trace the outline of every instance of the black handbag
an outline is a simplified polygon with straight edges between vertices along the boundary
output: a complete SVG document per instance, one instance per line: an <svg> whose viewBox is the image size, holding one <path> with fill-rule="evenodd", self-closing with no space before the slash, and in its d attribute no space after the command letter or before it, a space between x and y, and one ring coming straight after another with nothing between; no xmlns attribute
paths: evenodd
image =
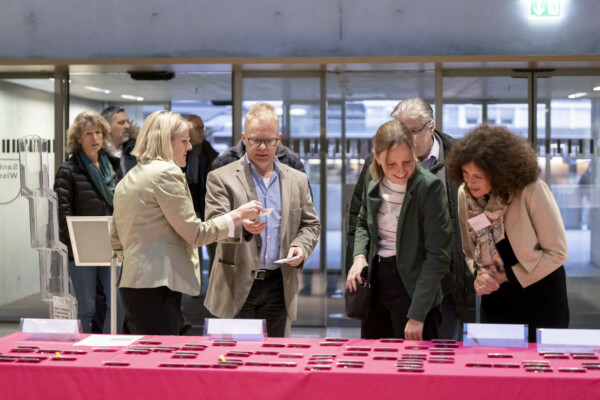
<svg viewBox="0 0 600 400"><path fill-rule="evenodd" d="M373 291L370 283L370 279L364 277L365 273L369 268L365 267L361 273L361 284L357 284L357 290L351 293L347 288L344 294L346 313L349 318L366 321L371 303L372 295Z"/></svg>

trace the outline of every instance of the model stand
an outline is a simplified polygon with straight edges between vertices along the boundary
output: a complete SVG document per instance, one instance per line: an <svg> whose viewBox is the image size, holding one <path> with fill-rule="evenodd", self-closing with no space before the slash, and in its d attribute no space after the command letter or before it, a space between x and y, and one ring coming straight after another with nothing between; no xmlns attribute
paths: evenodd
<svg viewBox="0 0 600 400"><path fill-rule="evenodd" d="M50 319L77 319L77 299L69 293L68 251L66 246L59 241L57 198L55 193L49 185L49 166L48 162L49 146L48 140L35 136L26 136L18 140L20 171L21 195L27 199L29 204L31 247L37 250L39 254L40 284L42 300L49 303L50 313Z"/></svg>

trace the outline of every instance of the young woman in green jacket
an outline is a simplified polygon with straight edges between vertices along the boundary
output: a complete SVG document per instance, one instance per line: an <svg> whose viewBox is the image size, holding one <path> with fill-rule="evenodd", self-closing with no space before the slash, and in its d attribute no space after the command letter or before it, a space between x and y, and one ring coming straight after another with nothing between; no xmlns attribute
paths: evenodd
<svg viewBox="0 0 600 400"><path fill-rule="evenodd" d="M347 289L353 292L361 281L361 274L366 267L374 291L368 315L361 327L361 337L371 339L390 337L403 338L409 340L428 340L436 338L441 322L440 304L442 299L440 281L448 271L451 260L451 240L452 230L444 184L439 178L418 166L412 134L400 121L394 120L383 124L376 132L374 143L374 161L367 175L355 235L354 262L347 276Z"/></svg>

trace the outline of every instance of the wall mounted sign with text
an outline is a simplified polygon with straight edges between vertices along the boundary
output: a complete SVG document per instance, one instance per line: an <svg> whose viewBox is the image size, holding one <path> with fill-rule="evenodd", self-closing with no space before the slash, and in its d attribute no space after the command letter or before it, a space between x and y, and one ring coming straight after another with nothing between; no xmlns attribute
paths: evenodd
<svg viewBox="0 0 600 400"><path fill-rule="evenodd" d="M19 162L18 158L14 159L8 158L0 158L0 204L6 204L15 200L18 196L20 191L19 168Z"/></svg>

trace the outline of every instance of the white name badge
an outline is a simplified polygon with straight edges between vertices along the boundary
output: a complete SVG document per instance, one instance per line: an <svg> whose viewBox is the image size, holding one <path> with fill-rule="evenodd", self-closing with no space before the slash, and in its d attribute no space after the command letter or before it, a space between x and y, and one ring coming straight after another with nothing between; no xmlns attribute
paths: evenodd
<svg viewBox="0 0 600 400"><path fill-rule="evenodd" d="M491 225L490 221L487 218L484 213L482 213L472 218L468 219L468 222L474 231L478 231Z"/></svg>

